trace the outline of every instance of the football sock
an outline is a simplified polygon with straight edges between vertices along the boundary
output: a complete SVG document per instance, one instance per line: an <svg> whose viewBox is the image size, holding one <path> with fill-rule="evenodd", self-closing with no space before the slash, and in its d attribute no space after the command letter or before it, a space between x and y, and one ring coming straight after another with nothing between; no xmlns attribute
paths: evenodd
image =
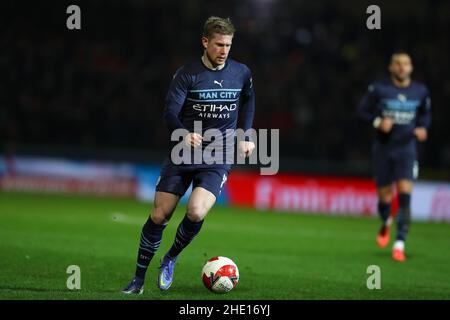
<svg viewBox="0 0 450 320"><path fill-rule="evenodd" d="M167 254L169 257L174 258L179 255L182 250L188 245L199 232L202 226L204 220L197 222L191 221L185 214L185 216L179 225L176 234L174 242L172 246Z"/></svg>
<svg viewBox="0 0 450 320"><path fill-rule="evenodd" d="M390 216L391 210L391 204L389 203L384 203L380 201L378 203L378 213L383 222L384 225L386 225Z"/></svg>
<svg viewBox="0 0 450 320"><path fill-rule="evenodd" d="M142 229L139 246L137 262L136 271L135 276L143 280L149 264L155 253L158 249L160 245L163 231L166 225L158 225L154 223L150 217L144 225Z"/></svg>
<svg viewBox="0 0 450 320"><path fill-rule="evenodd" d="M411 195L407 193L399 193L399 209L397 215L397 235L396 239L399 240L405 241L406 239L410 224L411 217L411 213L410 206Z"/></svg>
<svg viewBox="0 0 450 320"><path fill-rule="evenodd" d="M403 251L404 251L405 244L404 241L400 240L396 240L394 244L393 248L396 249Z"/></svg>

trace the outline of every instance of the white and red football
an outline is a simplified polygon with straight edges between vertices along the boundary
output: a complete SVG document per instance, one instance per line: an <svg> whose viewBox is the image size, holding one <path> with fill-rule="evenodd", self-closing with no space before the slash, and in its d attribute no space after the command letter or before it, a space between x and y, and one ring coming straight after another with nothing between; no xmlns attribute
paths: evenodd
<svg viewBox="0 0 450 320"><path fill-rule="evenodd" d="M237 284L239 280L239 273L237 265L230 259L226 257L218 256L219 257L214 257L207 261L203 268L202 273L202 279L204 284L206 288L216 293L226 293L232 290Z"/></svg>

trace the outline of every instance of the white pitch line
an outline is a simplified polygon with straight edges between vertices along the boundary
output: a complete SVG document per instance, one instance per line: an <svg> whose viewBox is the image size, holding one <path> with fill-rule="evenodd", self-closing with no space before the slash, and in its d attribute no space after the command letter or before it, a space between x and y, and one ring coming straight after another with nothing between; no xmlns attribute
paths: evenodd
<svg viewBox="0 0 450 320"><path fill-rule="evenodd" d="M144 221L144 218L134 217L128 216L122 213L118 212L115 212L111 213L111 219L115 222L130 225L143 225Z"/></svg>

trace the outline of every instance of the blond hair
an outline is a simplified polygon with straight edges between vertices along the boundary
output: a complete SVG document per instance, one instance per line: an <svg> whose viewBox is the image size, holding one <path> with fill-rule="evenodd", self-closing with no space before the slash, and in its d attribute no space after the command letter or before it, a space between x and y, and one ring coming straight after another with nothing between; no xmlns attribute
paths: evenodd
<svg viewBox="0 0 450 320"><path fill-rule="evenodd" d="M206 21L203 28L203 36L209 39L212 38L214 33L225 35L234 35L235 29L230 19L231 18L222 18L214 16L210 16Z"/></svg>

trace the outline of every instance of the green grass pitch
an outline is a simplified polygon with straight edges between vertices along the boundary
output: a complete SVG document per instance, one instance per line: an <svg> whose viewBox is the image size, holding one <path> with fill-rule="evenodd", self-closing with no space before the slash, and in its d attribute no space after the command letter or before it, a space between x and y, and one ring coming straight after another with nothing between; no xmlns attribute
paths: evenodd
<svg viewBox="0 0 450 320"><path fill-rule="evenodd" d="M343 217L307 214L302 215L274 212L261 212L256 210L215 206L209 214L201 232L179 257L175 271L174 282L169 292L161 292L155 285L160 258L172 244L176 228L184 213L185 206L179 206L164 234L161 247L152 262L147 274L145 291L142 296L124 296L119 292L133 276L140 230L151 208L150 204L127 199L9 193L1 192L0 197L0 299L275 299L450 299L450 224L413 222L407 247L408 260L404 263L393 262L390 257L390 248L379 249L374 242L379 225L378 219ZM226 295L217 295L204 288L200 278L202 266L207 259L217 255L230 257L238 264L241 277L236 289ZM81 269L81 289L70 291L66 286L68 265L78 265ZM381 290L369 290L366 285L369 275L366 268L371 265L378 265L381 269Z"/></svg>

